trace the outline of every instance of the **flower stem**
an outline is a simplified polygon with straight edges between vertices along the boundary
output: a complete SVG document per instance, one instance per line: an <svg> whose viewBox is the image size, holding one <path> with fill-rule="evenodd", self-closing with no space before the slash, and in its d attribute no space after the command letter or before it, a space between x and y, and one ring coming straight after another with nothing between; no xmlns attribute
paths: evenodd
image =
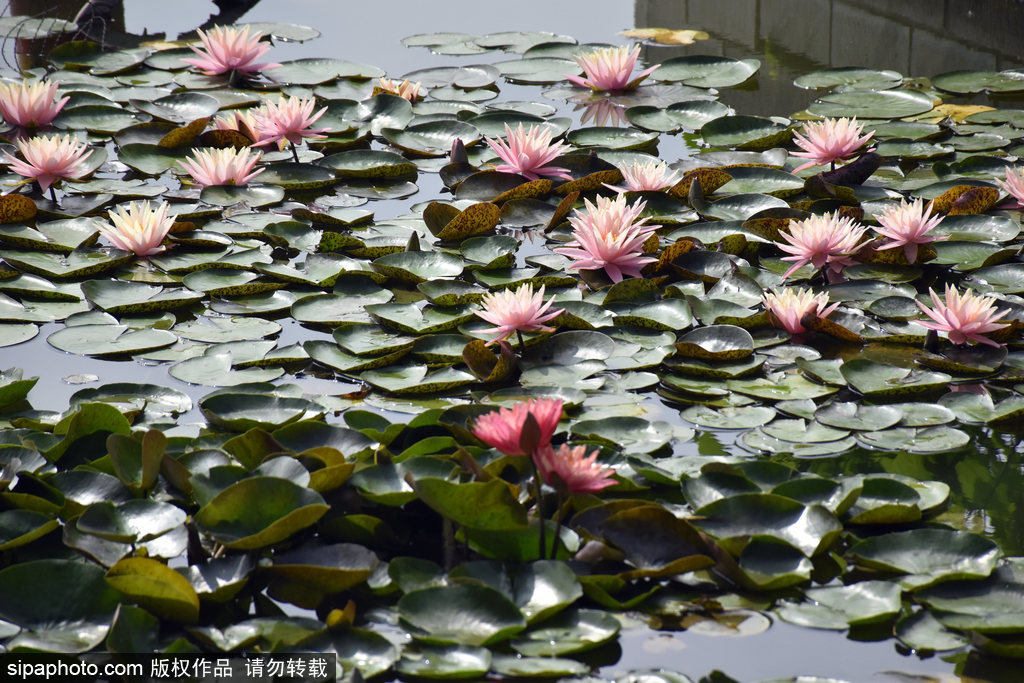
<svg viewBox="0 0 1024 683"><path fill-rule="evenodd" d="M543 559L546 555L546 535L545 522L543 514L542 499L542 482L540 474L532 457L530 460L533 471L533 477L535 484L535 490L537 518L540 525L539 534L539 552L538 559Z"/></svg>
<svg viewBox="0 0 1024 683"><path fill-rule="evenodd" d="M560 534L563 523L563 506L567 501L563 499L563 495L559 491L558 498L558 505L556 509L555 516L556 527L555 529L550 559L554 560L557 559L557 550L560 538Z"/></svg>
<svg viewBox="0 0 1024 683"><path fill-rule="evenodd" d="M517 329L516 332L518 339L520 351L525 351L525 343L521 331Z"/></svg>
<svg viewBox="0 0 1024 683"><path fill-rule="evenodd" d="M50 193L51 200L52 200L54 204L57 204L57 198L55 192L54 186L52 184L49 189Z"/></svg>
<svg viewBox="0 0 1024 683"><path fill-rule="evenodd" d="M297 154L297 150L295 145L292 141L291 146L291 150L293 154L294 161L299 164L299 158Z"/></svg>

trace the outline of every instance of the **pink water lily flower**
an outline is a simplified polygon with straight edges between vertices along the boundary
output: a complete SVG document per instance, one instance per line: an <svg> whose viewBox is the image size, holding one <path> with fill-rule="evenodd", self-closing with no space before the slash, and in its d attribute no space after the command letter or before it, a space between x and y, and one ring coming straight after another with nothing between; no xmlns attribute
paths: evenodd
<svg viewBox="0 0 1024 683"><path fill-rule="evenodd" d="M202 149L196 150L193 157L186 157L186 161L177 163L192 177L194 184L202 187L218 185L232 185L241 186L245 185L265 169L252 170L260 158L262 154L249 148L238 149L226 148L224 149Z"/></svg>
<svg viewBox="0 0 1024 683"><path fill-rule="evenodd" d="M515 292L509 289L485 295L482 300L483 310L476 311L477 316L497 326L482 331L484 333L497 335L491 343L503 340L515 332L534 332L538 331L549 332L555 329L542 324L562 314L562 309L549 310L553 303L553 299L544 303L545 288L543 284L535 294L532 283L520 286Z"/></svg>
<svg viewBox="0 0 1024 683"><path fill-rule="evenodd" d="M636 191L661 191L676 184L681 177L678 171L669 168L664 161L638 161L620 166L619 169L622 173L625 186L615 186L605 183L604 186L617 192Z"/></svg>
<svg viewBox="0 0 1024 683"><path fill-rule="evenodd" d="M276 63L262 63L256 62L271 48L268 44L261 42L262 31L250 35L250 27L247 25L240 29L228 26L215 26L207 32L197 30L203 45L202 49L190 46L199 58L183 58L182 61L197 67L206 75L210 76L233 72L248 76L266 70L281 67Z"/></svg>
<svg viewBox="0 0 1024 683"><path fill-rule="evenodd" d="M232 130L240 133L254 142L258 140L260 136L257 130L257 124L253 110L229 110L231 111L219 115L214 118L213 122L215 130Z"/></svg>
<svg viewBox="0 0 1024 683"><path fill-rule="evenodd" d="M32 83L19 83L0 82L0 112L8 123L27 128L47 125L54 119L68 101L69 96L56 101L58 84L39 80Z"/></svg>
<svg viewBox="0 0 1024 683"><path fill-rule="evenodd" d="M1005 180L995 180L1001 189L1013 198L1013 201L1002 205L998 208L1009 209L1024 209L1024 167L1015 167L1007 166L1005 170Z"/></svg>
<svg viewBox="0 0 1024 683"><path fill-rule="evenodd" d="M609 91L633 89L661 65L655 65L639 73L634 77L632 73L640 54L640 46L636 45L631 49L625 46L603 48L576 56L575 61L586 74L586 78L567 74L566 78L575 84L596 91Z"/></svg>
<svg viewBox="0 0 1024 683"><path fill-rule="evenodd" d="M392 94L407 100L410 102L415 102L423 98L422 87L421 82L412 83L407 79L400 82L382 77L378 81L379 84L375 90L380 92Z"/></svg>
<svg viewBox="0 0 1024 683"><path fill-rule="evenodd" d="M657 259L643 255L643 246L652 232L662 226L645 224L648 218L639 218L646 205L642 200L627 206L625 195L620 194L614 199L598 196L596 205L585 199L585 211L575 210L575 216L568 219L573 228L573 241L553 251L576 259L569 268L579 270L595 270L602 269L613 282L621 281L624 275L641 277L640 268Z"/></svg>
<svg viewBox="0 0 1024 683"><path fill-rule="evenodd" d="M926 205L922 199L918 199L911 203L901 200L899 205L892 204L875 217L881 227L873 228L876 232L890 240L876 249L881 250L903 247L907 261L912 264L916 262L918 254L918 245L948 239L948 236L936 237L928 234L944 220L942 216L931 214L933 206L930 202Z"/></svg>
<svg viewBox="0 0 1024 683"><path fill-rule="evenodd" d="M551 143L552 130L544 125L532 125L526 130L520 122L515 132L505 123L506 138L507 142L497 139L485 138L486 144L506 163L495 166L498 172L520 174L531 180L536 180L541 176L551 176L563 178L568 180L572 179L565 168L547 165L570 146L563 142Z"/></svg>
<svg viewBox="0 0 1024 683"><path fill-rule="evenodd" d="M835 162L849 159L874 135L874 131L861 135L864 125L858 125L856 118L843 117L838 119L828 118L818 122L809 122L804 124L802 133L794 133L794 142L805 151L791 153L795 156L810 160L797 167L793 172L797 172L815 165L831 164L834 168Z"/></svg>
<svg viewBox="0 0 1024 683"><path fill-rule="evenodd" d="M113 226L99 225L99 233L116 247L126 251L131 251L143 257L162 252L166 248L160 245L173 225L175 218L168 216L170 205L164 201L153 208L148 200L119 206L114 210L107 211Z"/></svg>
<svg viewBox="0 0 1024 683"><path fill-rule="evenodd" d="M4 156L12 171L28 179L36 181L43 192L52 188L53 184L63 179L78 179L85 174L84 162L91 153L90 146L69 135L60 136L37 136L26 139L19 139L16 144L23 159L19 159L4 151Z"/></svg>
<svg viewBox="0 0 1024 683"><path fill-rule="evenodd" d="M559 399L532 399L528 401L515 404L511 409L503 408L477 417L472 429L474 436L509 456L526 456L538 448L550 443L562 415L563 402ZM536 435L528 435L526 440L532 443L524 443L523 432L529 414L533 416L538 429Z"/></svg>
<svg viewBox="0 0 1024 683"><path fill-rule="evenodd" d="M853 264L852 256L866 243L860 241L866 231L866 227L857 225L852 217L839 217L837 213L817 214L800 221L791 221L789 225L789 233L783 232L779 235L789 244L777 244L780 249L790 254L781 260L795 262L784 274L782 278L787 278L801 267L809 263L820 269L827 266L832 273L838 275L845 266Z"/></svg>
<svg viewBox="0 0 1024 683"><path fill-rule="evenodd" d="M570 447L563 443L556 451L549 443L534 451L533 459L543 479L550 485L563 493L586 494L595 494L617 482L613 477L614 469L595 463L600 451L594 450L588 457L585 446Z"/></svg>
<svg viewBox="0 0 1024 683"><path fill-rule="evenodd" d="M294 96L267 102L253 113L256 129L260 137L254 145L261 146L277 143L279 150L283 150L287 141L293 145L300 144L303 138L325 138L326 128L313 129L311 126L327 111L327 106L314 113L313 109L316 103L315 98L301 98Z"/></svg>
<svg viewBox="0 0 1024 683"><path fill-rule="evenodd" d="M764 293L762 297L762 301L766 308L774 326L784 329L793 335L802 335L808 331L804 326L802 321L808 313L820 318L825 318L838 307L840 303L828 304L828 295L824 293L815 294L810 288L787 287Z"/></svg>
<svg viewBox="0 0 1024 683"><path fill-rule="evenodd" d="M917 304L921 311L932 319L928 321L916 321L919 325L941 332L947 332L949 340L957 345L971 341L995 347L1002 345L982 335L1007 327L1007 323L996 322L1007 313L1008 309L999 310L995 309L996 299L990 296L976 294L969 289L962 294L950 285L946 285L944 302L933 290L928 290L935 307L933 309L919 302Z"/></svg>

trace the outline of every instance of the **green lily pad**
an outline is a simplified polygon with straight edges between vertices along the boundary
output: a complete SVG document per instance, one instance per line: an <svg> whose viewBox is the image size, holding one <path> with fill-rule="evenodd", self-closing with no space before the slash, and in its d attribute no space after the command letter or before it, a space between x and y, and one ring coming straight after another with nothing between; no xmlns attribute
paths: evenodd
<svg viewBox="0 0 1024 683"><path fill-rule="evenodd" d="M899 407L889 406L875 406L844 402L835 402L816 410L815 419L820 423L843 429L863 431L880 431L896 425L903 417L903 412Z"/></svg>
<svg viewBox="0 0 1024 683"><path fill-rule="evenodd" d="M751 493L732 496L714 502L699 509L700 519L694 523L730 552L738 557L752 537L765 537L791 545L809 557L823 552L837 539L842 527L838 520L828 511L817 505L806 506L792 499L770 494Z"/></svg>
<svg viewBox="0 0 1024 683"><path fill-rule="evenodd" d="M272 381L284 374L284 369L277 367L258 367L239 369L233 368L233 359L230 353L209 353L209 354L183 358L169 369L169 374L179 380L193 384L224 387L255 382Z"/></svg>
<svg viewBox="0 0 1024 683"><path fill-rule="evenodd" d="M389 393L404 394L427 394L454 389L476 381L475 376L457 369L447 368L428 373L428 367L421 365L414 366L395 366L365 371L360 374L360 378L372 386Z"/></svg>
<svg viewBox="0 0 1024 683"><path fill-rule="evenodd" d="M943 425L919 428L894 428L876 432L862 432L857 435L858 441L869 447L887 450L898 450L919 453L934 453L958 450L970 443L970 436L961 430Z"/></svg>
<svg viewBox="0 0 1024 683"><path fill-rule="evenodd" d="M409 125L403 129L393 128L384 128L381 132L382 136L395 146L407 152L421 156L440 157L450 152L453 143L458 139L468 146L480 140L481 135L477 129L469 124L458 121L441 120Z"/></svg>
<svg viewBox="0 0 1024 683"><path fill-rule="evenodd" d="M57 330L46 339L50 345L67 352L100 357L135 354L169 346L177 341L176 335L166 330L151 329L131 330L127 325L81 325Z"/></svg>
<svg viewBox="0 0 1024 683"><path fill-rule="evenodd" d="M93 133L104 134L118 133L123 129L140 122L148 121L150 117L146 114L138 114L131 111L114 106L96 105L89 105L81 107L67 108L63 110L52 123L63 128L86 130Z"/></svg>
<svg viewBox="0 0 1024 683"><path fill-rule="evenodd" d="M713 325L698 328L684 335L677 344L677 348L680 354L688 357L706 360L725 360L734 361L743 359L753 354L753 339L749 333L742 328L730 325Z"/></svg>
<svg viewBox="0 0 1024 683"><path fill-rule="evenodd" d="M0 251L0 257L10 264L26 272L57 279L86 277L93 276L127 265L136 257L133 253L113 248L80 247L68 254L20 251L18 252Z"/></svg>
<svg viewBox="0 0 1024 683"><path fill-rule="evenodd" d="M898 619L894 626L894 634L903 644L916 650L931 651L941 651L957 649L967 644L969 639L958 633L947 629L927 610L922 610Z"/></svg>
<svg viewBox="0 0 1024 683"><path fill-rule="evenodd" d="M314 419L322 414L323 410L319 405L304 398L271 396L260 394L239 394L222 391L204 397L199 404L203 413L212 424L236 431L244 431L255 428L266 429L277 428L302 419Z"/></svg>
<svg viewBox="0 0 1024 683"><path fill-rule="evenodd" d="M0 550L9 550L27 544L49 533L59 526L59 522L51 517L42 513L29 510L19 510L15 509L0 513Z"/></svg>
<svg viewBox="0 0 1024 683"><path fill-rule="evenodd" d="M807 109L809 113L822 117L856 117L860 119L892 119L908 117L930 111L933 107L933 101L930 96L915 90L890 89L877 91L873 90L862 90L828 94L814 101Z"/></svg>
<svg viewBox="0 0 1024 683"><path fill-rule="evenodd" d="M187 578L159 561L144 557L127 557L120 560L108 570L105 578L110 585L156 615L173 621L191 623L198 621L199 613L199 599Z"/></svg>
<svg viewBox="0 0 1024 683"><path fill-rule="evenodd" d="M416 165L398 154L380 150L350 150L328 156L318 161L318 163L329 168L339 175L345 177L368 178L388 178L408 175L416 172Z"/></svg>
<svg viewBox="0 0 1024 683"><path fill-rule="evenodd" d="M855 358L843 364L840 370L851 386L859 392L868 397L894 397L939 390L946 387L952 378L949 374L896 367L860 358Z"/></svg>
<svg viewBox="0 0 1024 683"><path fill-rule="evenodd" d="M219 493L196 513L195 520L200 530L228 548L244 550L262 548L282 541L314 523L329 510L319 494L285 479L265 476L257 476L240 480Z"/></svg>
<svg viewBox="0 0 1024 683"><path fill-rule="evenodd" d="M785 125L765 118L741 115L718 117L702 125L700 129L700 135L708 145L715 147L724 147L758 151L781 145L790 139L792 133Z"/></svg>
<svg viewBox="0 0 1024 683"><path fill-rule="evenodd" d="M805 596L812 602L793 605L787 604L776 610L783 619L794 624L816 628L833 628L844 629L848 626L860 626L889 620L899 612L901 590L898 585L884 581L864 581L846 586L815 588L805 590Z"/></svg>
<svg viewBox="0 0 1024 683"><path fill-rule="evenodd" d="M650 146L659 136L654 132L645 132L626 128L606 127L587 127L571 131L566 137L567 141L578 147L598 147L612 149L640 149Z"/></svg>
<svg viewBox="0 0 1024 683"><path fill-rule="evenodd" d="M205 186L201 192L200 197L202 201L216 206L225 207L232 206L243 202L250 207L260 207L276 204L284 198L284 188L276 186L249 185L245 186L223 185Z"/></svg>
<svg viewBox="0 0 1024 683"><path fill-rule="evenodd" d="M506 640L526 628L526 620L518 608L499 592L486 586L472 583L459 584L422 589L406 593L398 602L398 609L402 618L410 627L410 631L414 638L432 644L459 644L475 646L488 645Z"/></svg>
<svg viewBox="0 0 1024 683"><path fill-rule="evenodd" d="M735 86L745 81L758 71L760 64L759 60L753 59L738 60L724 57L701 55L688 55L667 60L651 75L654 80L666 82L681 82L686 85L707 88L718 88Z"/></svg>
<svg viewBox="0 0 1024 683"><path fill-rule="evenodd" d="M337 182L336 176L332 171L313 164L293 163L277 163L268 166L259 177L259 182L274 186L278 186L288 191L297 190L307 190L327 187ZM210 199L204 197L204 201L210 201ZM217 200L210 203L219 203Z"/></svg>
<svg viewBox="0 0 1024 683"><path fill-rule="evenodd" d="M528 631L510 642L511 647L521 654L534 657L563 655L590 650L610 641L618 634L620 627L618 620L606 612L590 609L579 609L566 611L544 622L539 626Z"/></svg>
<svg viewBox="0 0 1024 683"><path fill-rule="evenodd" d="M972 578L977 579L988 577L995 567L1001 552L996 544L983 536L963 531L948 529L931 529L925 528L890 533L872 537L857 543L850 548L849 553L858 564L873 569L895 572L907 575L899 581L908 588L921 588L943 581Z"/></svg>
<svg viewBox="0 0 1024 683"><path fill-rule="evenodd" d="M150 313L177 309L200 301L204 297L201 293L185 288L174 289L116 280L90 280L82 283L82 290L87 299L100 308L115 316L127 314Z"/></svg>
<svg viewBox="0 0 1024 683"><path fill-rule="evenodd" d="M463 269L462 259L449 253L429 251L406 251L387 255L374 260L371 266L376 270L391 278L414 284L441 277L456 277L462 273Z"/></svg>
<svg viewBox="0 0 1024 683"><path fill-rule="evenodd" d="M594 439L618 446L627 452L648 452L656 450L674 439L685 441L692 436L692 431L680 430L664 422L650 422L644 418L623 416L599 420L582 420L574 423L571 429L572 433L584 438Z"/></svg>
<svg viewBox="0 0 1024 683"><path fill-rule="evenodd" d="M38 224L34 229L26 225L16 224L0 225L0 242L20 248L68 254L81 246L86 246L94 242L99 226L106 224L96 219L82 219L78 220L61 220Z"/></svg>
<svg viewBox="0 0 1024 683"><path fill-rule="evenodd" d="M276 334L281 331L281 326L276 322L254 318L203 317L198 319L178 324L171 330L183 339L208 343L219 343L257 339Z"/></svg>
<svg viewBox="0 0 1024 683"><path fill-rule="evenodd" d="M357 78L364 79L381 77L385 75L384 71L376 67L338 59L322 58L305 58L285 62L278 68L267 72L268 76L279 83L285 83L293 85L315 85L332 81L338 78Z"/></svg>
<svg viewBox="0 0 1024 683"><path fill-rule="evenodd" d="M203 93L186 91L165 96L151 101L136 99L129 100L130 104L137 109L160 119L181 125L186 125L198 119L211 116L220 109L220 101L216 98Z"/></svg>
<svg viewBox="0 0 1024 683"><path fill-rule="evenodd" d="M951 581L928 587L916 594L920 596L920 601L933 610L933 614L942 625L960 630L970 630L988 634L1018 634L1024 627L1021 617L1021 584L996 575L984 581Z"/></svg>
<svg viewBox="0 0 1024 683"><path fill-rule="evenodd" d="M428 334L452 330L475 317L474 313L466 306L446 307L437 307L429 306L421 308L415 304L383 303L366 305L364 310L383 325L410 334Z"/></svg>
<svg viewBox="0 0 1024 683"><path fill-rule="evenodd" d="M415 649L405 648L395 668L400 673L412 677L445 681L477 678L483 675L490 669L492 660L491 652L487 648L462 645L454 645L445 647L422 647Z"/></svg>
<svg viewBox="0 0 1024 683"><path fill-rule="evenodd" d="M761 406L727 407L717 409L704 406L694 406L681 412L682 418L701 427L717 429L746 429L763 425L772 420L777 414L773 408Z"/></svg>
<svg viewBox="0 0 1024 683"><path fill-rule="evenodd" d="M808 89L820 89L841 87L845 89L874 89L883 90L898 86L903 80L903 76L897 72L889 70L878 70L855 67L841 67L814 71L797 77L793 83L798 87Z"/></svg>
<svg viewBox="0 0 1024 683"><path fill-rule="evenodd" d="M982 92L1001 92L1012 93L1024 91L1024 75L1017 71L1005 71L1001 72L964 70L945 73L935 76L930 79L933 86L945 91L958 94L970 94Z"/></svg>

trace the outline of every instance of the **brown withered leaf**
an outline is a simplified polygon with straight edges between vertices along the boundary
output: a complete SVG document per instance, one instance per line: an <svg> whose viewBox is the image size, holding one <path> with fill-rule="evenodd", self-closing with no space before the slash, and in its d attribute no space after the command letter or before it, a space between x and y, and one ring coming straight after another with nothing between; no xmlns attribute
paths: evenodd
<svg viewBox="0 0 1024 683"><path fill-rule="evenodd" d="M562 222L568 216L580 194L578 190L569 193L563 198L556 208L554 213L544 229L545 233L546 232Z"/></svg>
<svg viewBox="0 0 1024 683"><path fill-rule="evenodd" d="M210 130L203 133L199 138L200 143L204 146L218 148L222 148L233 147L237 149L241 149L252 145L255 141L240 132L233 130Z"/></svg>
<svg viewBox="0 0 1024 683"><path fill-rule="evenodd" d="M18 194L7 194L0 197L0 224L5 224L23 222L31 220L36 216L38 210L34 201L26 196Z"/></svg>
<svg viewBox="0 0 1024 683"><path fill-rule="evenodd" d="M505 341L498 342L498 354L482 340L477 339L470 342L465 346L462 354L464 362L477 378L485 382L494 382L502 380L511 373L516 363L516 358L511 346Z"/></svg>
<svg viewBox="0 0 1024 683"><path fill-rule="evenodd" d="M691 185L696 178L699 182L699 186L704 195L710 194L714 192L732 179L730 174L720 168L702 167L686 172L681 180L668 190L669 194L685 202L689 199Z"/></svg>
<svg viewBox="0 0 1024 683"><path fill-rule="evenodd" d="M456 216L435 235L441 240L457 241L492 230L498 223L500 219L500 208L495 204L488 202L482 202L470 206Z"/></svg>
<svg viewBox="0 0 1024 683"><path fill-rule="evenodd" d="M605 184L614 184L623 181L622 171L616 169L595 172L578 179L567 182L553 189L555 193L564 196L572 192L579 191L585 192L599 190L603 189Z"/></svg>
<svg viewBox="0 0 1024 683"><path fill-rule="evenodd" d="M986 187L979 187L967 184L954 186L932 201L933 211L936 213L958 215L982 213L996 203L999 197L999 192L996 188Z"/></svg>
<svg viewBox="0 0 1024 683"><path fill-rule="evenodd" d="M990 187L974 187L958 197L949 210L948 215L966 215L983 213L996 204L1000 196L1000 190Z"/></svg>
<svg viewBox="0 0 1024 683"><path fill-rule="evenodd" d="M671 265L676 258L691 251L695 245L693 241L681 239L667 246L660 255L659 259L654 268L656 272L661 272Z"/></svg>
<svg viewBox="0 0 1024 683"><path fill-rule="evenodd" d="M185 126L179 127L167 133L156 145L161 148L176 148L193 143L205 129L211 117L203 117L192 122Z"/></svg>
<svg viewBox="0 0 1024 683"><path fill-rule="evenodd" d="M501 194L493 199L492 202L497 203L516 198L533 198L545 196L550 192L553 186L553 180L542 178L530 182L524 183Z"/></svg>

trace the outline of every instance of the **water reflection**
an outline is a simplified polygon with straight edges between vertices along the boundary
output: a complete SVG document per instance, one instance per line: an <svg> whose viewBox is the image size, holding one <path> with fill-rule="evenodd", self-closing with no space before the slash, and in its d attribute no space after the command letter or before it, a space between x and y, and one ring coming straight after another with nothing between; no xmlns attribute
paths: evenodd
<svg viewBox="0 0 1024 683"><path fill-rule="evenodd" d="M132 34L126 29L124 0L10 0L9 7L11 17L43 17L73 22L78 26L78 32L31 39L22 37L16 41L17 67L25 70L44 65L43 56L59 44L73 40L89 39L111 48L133 47L144 41L164 37L163 33L145 31L143 35ZM215 10L195 28L207 29L217 25L234 24L262 0L211 0ZM137 6L144 0L128 0Z"/></svg>
<svg viewBox="0 0 1024 683"><path fill-rule="evenodd" d="M826 477L861 473L882 472L906 475L919 480L934 480L943 482L950 486L949 505L939 520L955 527L985 534L996 540L1007 555L1021 555L1024 551L1024 449L1018 434L961 424L957 426L971 435L970 446L958 452L937 454L883 453L858 449L841 457L809 461L791 461L794 465Z"/></svg>
<svg viewBox="0 0 1024 683"><path fill-rule="evenodd" d="M1005 1L979 3L966 0L757 0L636 0L634 19L637 27L693 28L707 31L712 38L689 46L648 46L645 59L649 64L683 55L704 54L741 59L754 57L763 61L759 76L738 89L723 91L723 99L747 114L786 115L804 109L811 99L810 94L790 85L796 76L816 69L853 66L895 70L906 76L928 77L954 70L1006 70L1024 65L1024 48L1020 40L1020 27L1024 25L1024 3Z"/></svg>

